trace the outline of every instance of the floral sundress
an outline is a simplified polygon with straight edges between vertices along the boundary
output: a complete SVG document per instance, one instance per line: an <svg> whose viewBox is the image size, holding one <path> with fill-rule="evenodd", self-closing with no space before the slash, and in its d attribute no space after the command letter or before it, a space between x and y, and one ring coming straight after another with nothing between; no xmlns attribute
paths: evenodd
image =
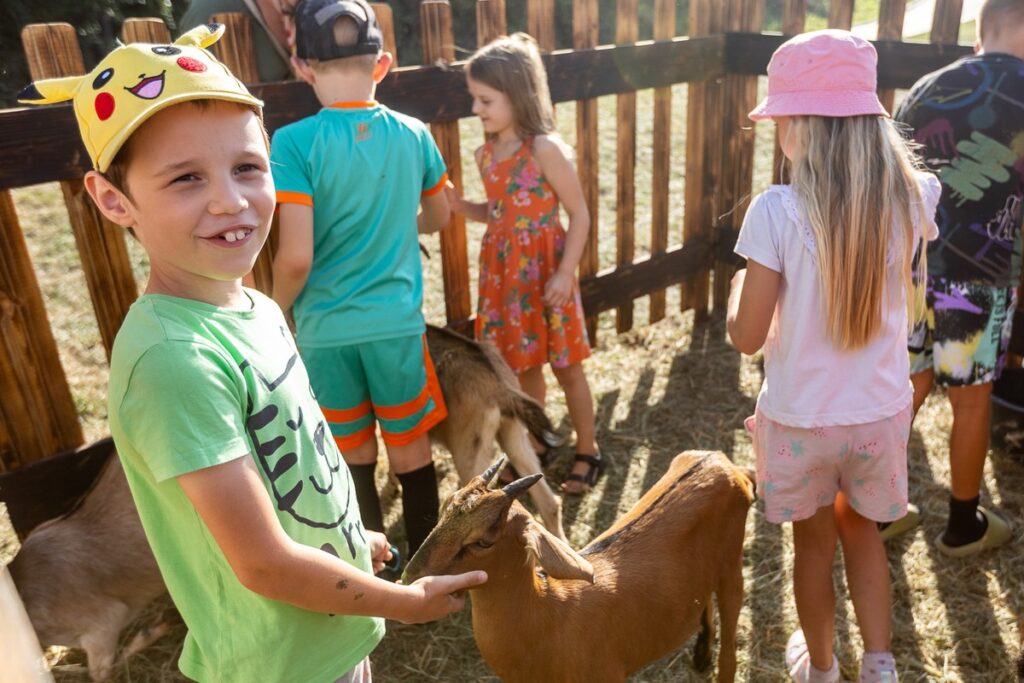
<svg viewBox="0 0 1024 683"><path fill-rule="evenodd" d="M477 339L493 343L513 370L518 373L548 362L555 368L563 368L580 362L591 355L578 286L574 285L573 296L564 307L548 307L543 304L544 285L556 271L565 247L566 233L560 224L558 199L532 154L533 138L526 138L516 153L505 159L495 161L492 142L486 142L482 150L481 167L488 203L487 229L481 244L478 307L475 329Z"/></svg>

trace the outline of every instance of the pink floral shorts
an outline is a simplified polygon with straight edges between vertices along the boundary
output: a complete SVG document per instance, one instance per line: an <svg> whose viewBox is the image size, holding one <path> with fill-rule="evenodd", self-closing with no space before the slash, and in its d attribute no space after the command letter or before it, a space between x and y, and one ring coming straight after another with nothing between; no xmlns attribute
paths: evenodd
<svg viewBox="0 0 1024 683"><path fill-rule="evenodd" d="M907 512L907 445L912 417L912 406L908 407L895 416L871 423L811 428L790 427L768 419L759 410L745 421L746 428L751 432L757 461L757 492L764 501L766 519L774 524L808 519L821 507L833 504L839 491L843 492L855 510L866 518L879 522L895 521Z"/></svg>

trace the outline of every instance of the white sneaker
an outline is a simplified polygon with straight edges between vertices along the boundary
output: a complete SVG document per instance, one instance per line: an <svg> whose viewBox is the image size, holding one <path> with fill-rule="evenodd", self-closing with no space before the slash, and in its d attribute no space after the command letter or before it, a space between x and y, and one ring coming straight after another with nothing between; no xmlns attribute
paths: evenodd
<svg viewBox="0 0 1024 683"><path fill-rule="evenodd" d="M834 654L831 668L827 671L818 670L812 664L804 635L802 630L798 630L790 636L786 649L786 667L794 683L840 683L840 674L838 662Z"/></svg>

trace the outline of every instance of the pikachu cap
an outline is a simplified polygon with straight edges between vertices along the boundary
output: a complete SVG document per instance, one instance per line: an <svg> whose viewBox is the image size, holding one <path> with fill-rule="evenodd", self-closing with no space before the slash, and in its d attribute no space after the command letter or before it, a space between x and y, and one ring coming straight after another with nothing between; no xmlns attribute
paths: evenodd
<svg viewBox="0 0 1024 683"><path fill-rule="evenodd" d="M71 100L84 144L97 171L105 172L121 147L134 131L149 118L166 107L189 100L208 99L223 100L261 107L263 103L251 95L244 85L220 62L204 49L218 40L225 32L222 24L207 24L192 29L172 44L162 45L135 43L118 47L111 52L88 75L41 80L25 88L18 96L18 101L25 104L49 104Z"/></svg>

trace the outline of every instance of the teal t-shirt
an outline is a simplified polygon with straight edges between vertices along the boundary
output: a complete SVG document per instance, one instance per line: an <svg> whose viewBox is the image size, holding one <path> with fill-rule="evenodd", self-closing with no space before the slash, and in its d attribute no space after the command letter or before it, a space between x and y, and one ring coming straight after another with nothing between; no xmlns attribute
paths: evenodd
<svg viewBox="0 0 1024 683"><path fill-rule="evenodd" d="M182 673L201 682L333 682L370 653L384 635L383 619L315 613L258 595L242 586L175 477L241 457L253 457L284 530L294 541L329 552L363 571L371 572L371 561L351 478L312 393L307 374L279 307L257 291L246 290L253 305L249 311L228 310L192 300L160 295L143 295L133 304L117 336L112 355L108 401L110 427L144 527L167 586L189 629L179 663Z"/></svg>
<svg viewBox="0 0 1024 683"><path fill-rule="evenodd" d="M422 314L422 278L416 218L422 195L441 191L447 178L445 163L427 127L423 123L373 102L333 104L312 116L279 129L272 138L271 163L279 203L301 203L313 206L313 262L306 284L293 306L299 345L304 348L338 346L422 334L426 326Z"/></svg>

